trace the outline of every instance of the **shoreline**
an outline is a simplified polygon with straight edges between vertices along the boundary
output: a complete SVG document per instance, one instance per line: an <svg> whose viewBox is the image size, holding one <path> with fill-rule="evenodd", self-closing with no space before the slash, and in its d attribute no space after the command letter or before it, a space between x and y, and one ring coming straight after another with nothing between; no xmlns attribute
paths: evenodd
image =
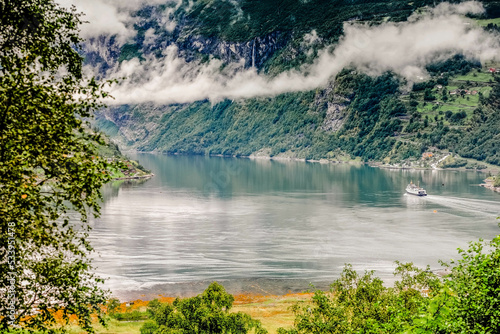
<svg viewBox="0 0 500 334"><path fill-rule="evenodd" d="M138 300L149 301L158 298L177 298L186 298L198 295L205 291L209 284L215 281L224 286L227 292L233 295L261 296L265 297L276 296L283 296L289 294L294 294L314 291L319 289L324 291L329 289L331 283L336 279L334 278L328 281L318 281L314 282L304 279L286 279L255 278L251 279L237 279L205 280L189 282L173 283L159 283L148 287L137 289L117 289L111 291L111 298L116 298L123 302Z"/></svg>
<svg viewBox="0 0 500 334"><path fill-rule="evenodd" d="M430 167L406 166L381 165L380 165L375 164L370 166L383 169L406 170L426 170L449 171L472 172L481 173L496 172L500 171L500 165L498 168L494 168L488 169L490 168L482 169L467 169L462 167L458 168L437 168L439 167L434 168Z"/></svg>
<svg viewBox="0 0 500 334"><path fill-rule="evenodd" d="M166 153L155 151L146 151L126 150L128 151L123 151L124 153L141 154L163 155L166 156L204 156L208 157L231 158L243 159L256 160L265 160L288 161L294 161L315 163L334 164L369 164L369 162L364 162L360 160L355 160L351 159L347 160L341 160L321 159L319 160L315 159L311 159L291 157L279 156L257 155L251 155L247 156L243 155L235 155L213 154L196 154L174 153Z"/></svg>
<svg viewBox="0 0 500 334"><path fill-rule="evenodd" d="M153 173L149 174L140 176L131 176L115 178L111 179L111 181L127 180L144 179L148 179L153 177L156 175Z"/></svg>
<svg viewBox="0 0 500 334"><path fill-rule="evenodd" d="M294 294L313 293L318 290L325 291L329 291L333 282L340 278L340 274L329 279L311 280L299 278L245 278L223 279L206 279L194 281L167 283L157 283L140 288L111 290L111 298L116 298L123 302L128 302L137 300L146 301L150 301L156 298L189 298L203 293L212 282L216 282L222 285L228 293L235 296L279 297ZM392 275L377 275L375 276L383 280L384 286L390 287L394 285L394 282L402 278ZM449 272L447 268L437 267L430 270L435 274L442 277L446 276Z"/></svg>
<svg viewBox="0 0 500 334"><path fill-rule="evenodd" d="M351 159L347 160L315 159L298 158L278 156L258 155L241 156L237 155L211 154L206 155L202 154L191 154L169 153L165 153L154 151L145 152L145 151L128 150L130 151L123 151L127 153L161 155L170 156L201 156L225 158L231 158L255 160L295 161L309 163L332 164L367 165L374 168L401 170L440 170L453 171L476 172L486 173L491 172L496 173L500 173L500 166L492 166L491 168L477 169L467 169L463 167L455 168L442 168L434 167L438 164L430 165L429 167L415 166L402 166L386 164L380 161L374 161L366 162L359 160ZM439 162L448 156L449 154L438 161Z"/></svg>
<svg viewBox="0 0 500 334"><path fill-rule="evenodd" d="M489 189L494 192L496 192L500 193L500 187L494 187L493 185L493 181L491 180L485 179L484 182L486 182L478 185L480 186Z"/></svg>

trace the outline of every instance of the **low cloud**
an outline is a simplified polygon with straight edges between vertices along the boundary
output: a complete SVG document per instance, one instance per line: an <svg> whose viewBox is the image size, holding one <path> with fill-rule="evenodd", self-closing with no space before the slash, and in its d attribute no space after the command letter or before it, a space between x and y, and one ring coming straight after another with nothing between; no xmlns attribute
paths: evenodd
<svg viewBox="0 0 500 334"><path fill-rule="evenodd" d="M500 52L498 36L486 32L465 19L457 15L441 14L421 17L417 20L402 24L390 23L375 27L352 25L344 26L345 35L333 54L335 60L346 61L370 74L377 74L390 70L402 75L411 80L418 76L426 76L425 67L429 63L449 57L456 53L461 53L469 58L483 61L493 59Z"/></svg>
<svg viewBox="0 0 500 334"><path fill-rule="evenodd" d="M97 0L55 0L64 7L69 8L74 5L78 11L84 14L82 20L88 22L81 25L81 34L83 38L98 37L102 35L114 35L118 36L118 40L122 42L134 35L132 31L127 28L126 23L129 18L128 13L120 12L117 7L112 4L105 1Z"/></svg>
<svg viewBox="0 0 500 334"><path fill-rule="evenodd" d="M480 2L474 1L468 1L463 3L455 4L451 4L447 2L442 3L433 8L432 9L431 15L438 16L442 15L457 14L463 15L470 14L480 14L484 12L484 7Z"/></svg>
<svg viewBox="0 0 500 334"><path fill-rule="evenodd" d="M456 5L445 3L434 8L412 16L407 22L395 23L385 23L377 26L349 23L344 24L344 36L330 53L331 46L320 52L315 62L299 69L285 72L273 78L257 73L254 69L244 69L243 64L233 64L220 70L222 63L218 60L212 60L207 64L186 61L178 56L178 49L174 45L165 50L163 59L151 58L141 62L137 59L124 62L110 72L109 76L115 78L127 77L110 92L116 99L110 103L122 104L126 103L131 104L151 102L159 104L184 103L207 99L214 101L225 99L238 99L262 96L271 96L287 92L312 90L318 87L323 87L344 67L353 66L370 75L377 75L387 71L392 71L401 75L411 81L421 80L427 76L425 66L432 62L447 58L457 53L461 53L470 58L483 61L493 59L500 53L499 36L486 32L472 23L461 15L467 13L481 13L484 9L480 3L473 1Z"/></svg>
<svg viewBox="0 0 500 334"><path fill-rule="evenodd" d="M81 34L84 39L103 36L107 37L112 36L117 36L116 40L119 44L123 44L136 35L136 31L132 28L135 20L131 14L145 5L168 4L174 4L179 7L183 0L86 0L55 0L62 6L68 8L75 6L78 12L84 13L82 20L87 22L81 25ZM175 28L175 22L169 20L173 10L169 7L162 23L171 31Z"/></svg>

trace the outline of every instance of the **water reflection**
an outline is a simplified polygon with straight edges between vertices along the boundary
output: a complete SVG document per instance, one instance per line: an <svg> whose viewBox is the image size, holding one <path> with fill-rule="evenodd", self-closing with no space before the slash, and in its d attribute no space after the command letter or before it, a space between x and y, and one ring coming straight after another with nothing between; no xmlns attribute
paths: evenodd
<svg viewBox="0 0 500 334"><path fill-rule="evenodd" d="M146 155L135 157L155 173L155 177L142 183L126 182L109 186L105 191L105 201L100 219L94 222L93 243L102 256L96 260L99 272L112 278L107 283L111 289L135 289L160 283L173 283L220 279L297 279L312 281L333 280L340 272L345 263L351 263L358 269L377 269L380 276L391 277L394 260L412 261L422 266L429 264L437 267L437 260L456 257L456 248L480 237L489 238L498 233L495 218L500 212L499 195L477 186L483 174L434 171L387 170L360 166L260 160ZM404 195L404 189L410 180L420 183L430 195L425 198Z"/></svg>
<svg viewBox="0 0 500 334"><path fill-rule="evenodd" d="M403 196L404 201L406 204L407 208L411 209L420 210L426 207L427 203L427 196L416 196L405 193Z"/></svg>

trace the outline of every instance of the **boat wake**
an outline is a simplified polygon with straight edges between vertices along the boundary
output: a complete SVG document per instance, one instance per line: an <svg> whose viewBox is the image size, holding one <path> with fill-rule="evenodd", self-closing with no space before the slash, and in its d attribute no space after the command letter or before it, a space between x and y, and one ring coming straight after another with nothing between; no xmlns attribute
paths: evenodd
<svg viewBox="0 0 500 334"><path fill-rule="evenodd" d="M474 199L441 196L435 195L430 195L426 196L426 201L430 201L441 206L447 207L461 211L478 213L489 216L500 216L500 202L494 201Z"/></svg>

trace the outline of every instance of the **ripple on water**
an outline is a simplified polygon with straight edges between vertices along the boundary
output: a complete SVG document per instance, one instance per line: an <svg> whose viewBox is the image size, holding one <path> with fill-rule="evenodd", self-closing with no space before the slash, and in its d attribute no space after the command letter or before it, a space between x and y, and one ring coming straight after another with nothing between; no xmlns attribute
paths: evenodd
<svg viewBox="0 0 500 334"><path fill-rule="evenodd" d="M500 213L499 196L483 188L470 185L480 183L483 176L475 173L451 173L444 171L390 171L362 166L312 164L308 163L277 163L261 164L251 160L196 157L176 157L140 155L138 160L155 173L155 178L140 184L130 184L106 193L101 217L93 222L92 243L101 256L95 258L96 271L104 277L110 277L105 285L115 291L157 291L159 286L170 287L172 292L197 290L203 281L224 280L236 291L238 286L250 291L251 281L259 281L271 291L282 291L283 286L304 284L301 290L307 289L309 282L326 283L337 278L345 263L351 263L358 270L375 270L378 276L392 280L393 260L410 261L422 266L429 264L437 268L439 259L447 260L457 256L456 247L466 247L467 242L481 237L487 239L498 233L496 218ZM410 179L425 187L430 196L423 198L405 195L403 191Z"/></svg>

